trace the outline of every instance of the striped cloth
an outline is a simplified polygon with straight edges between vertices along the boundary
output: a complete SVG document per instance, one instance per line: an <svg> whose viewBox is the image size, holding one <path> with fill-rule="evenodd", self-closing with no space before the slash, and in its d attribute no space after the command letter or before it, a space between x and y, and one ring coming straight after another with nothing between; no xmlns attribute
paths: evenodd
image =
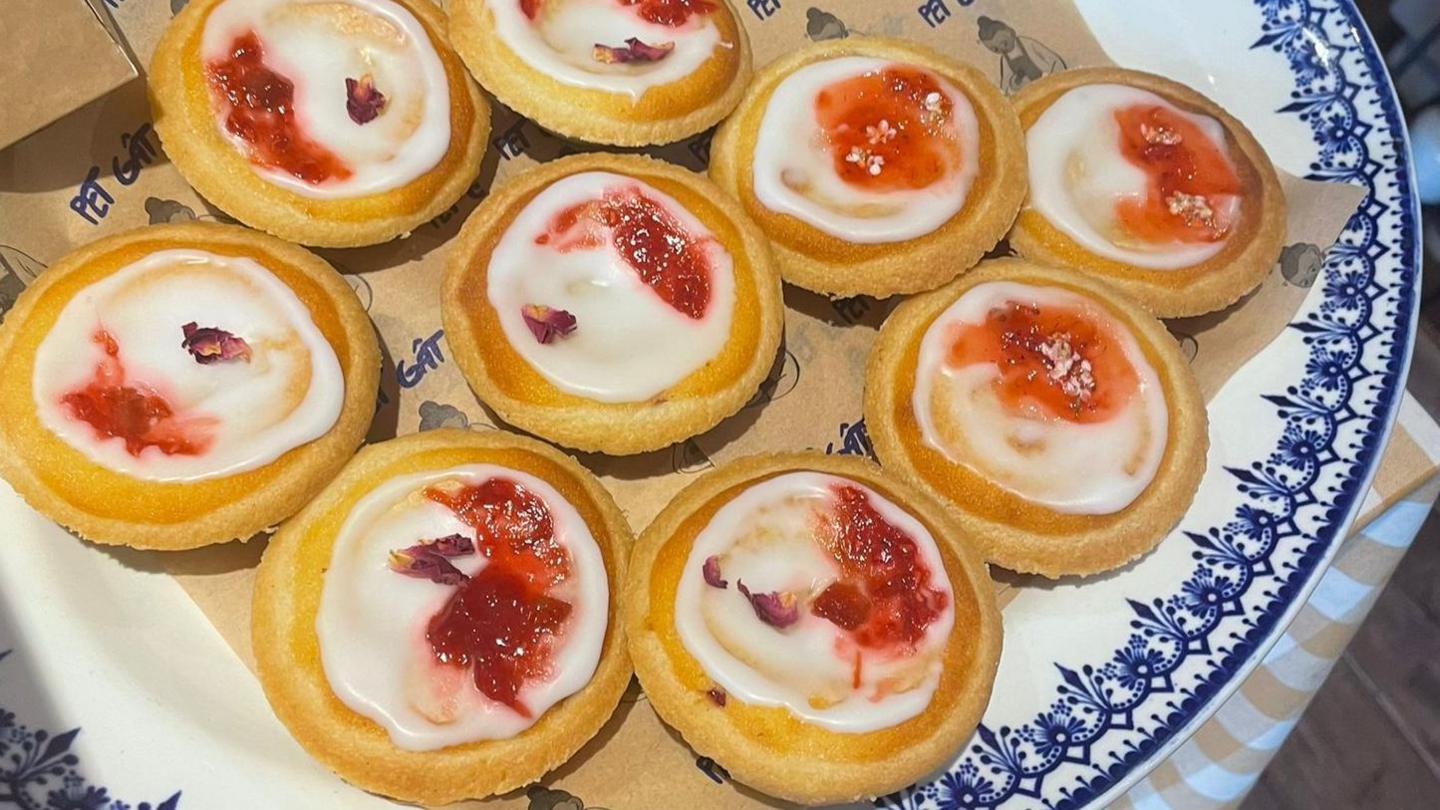
<svg viewBox="0 0 1440 810"><path fill-rule="evenodd" d="M1353 532L1344 542L1333 563L1284 635L1237 691L1185 744L1112 806L1140 810L1208 810L1237 807L1286 738L1359 627L1415 537L1440 494L1440 427L1409 393L1405 394L1389 445Z"/></svg>

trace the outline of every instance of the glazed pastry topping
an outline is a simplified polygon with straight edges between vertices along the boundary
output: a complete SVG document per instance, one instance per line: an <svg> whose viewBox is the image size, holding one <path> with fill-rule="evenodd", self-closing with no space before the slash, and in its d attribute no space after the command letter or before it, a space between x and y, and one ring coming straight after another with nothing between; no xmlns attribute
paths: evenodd
<svg viewBox="0 0 1440 810"><path fill-rule="evenodd" d="M357 501L336 537L316 619L322 664L332 690L348 707L382 725L396 745L407 750L431 750L475 740L509 738L527 729L553 705L588 684L598 662L608 620L608 585L600 549L574 506L545 481L517 470L479 464L391 478Z"/></svg>
<svg viewBox="0 0 1440 810"><path fill-rule="evenodd" d="M37 349L31 386L41 423L96 464L145 480L190 481L233 474L268 464L290 450L326 434L339 418L344 398L344 381L337 356L294 291L254 260L186 248L154 252L83 288L67 303Z"/></svg>
<svg viewBox="0 0 1440 810"><path fill-rule="evenodd" d="M709 0L486 0L500 41L532 67L566 85L626 95L637 101L648 89L682 80L710 59L718 48L736 48L736 42L723 38L711 17L718 6Z"/></svg>
<svg viewBox="0 0 1440 810"><path fill-rule="evenodd" d="M586 172L565 177L542 190L517 215L492 252L487 272L487 294L510 345L539 373L561 390L605 402L643 401L666 390L719 354L728 338L734 300L733 259L711 232L672 197L633 178L602 172Z"/></svg>
<svg viewBox="0 0 1440 810"><path fill-rule="evenodd" d="M1103 256L1150 269L1173 269L1193 265L1219 253L1242 212L1241 185L1227 148L1224 127L1213 118L1184 111L1154 93L1124 85L1098 84L1075 88L1057 98L1028 129L1027 138L1032 206L1056 227L1089 250Z"/></svg>
<svg viewBox="0 0 1440 810"><path fill-rule="evenodd" d="M404 185L438 165L450 144L450 91L446 71L424 27L411 12L391 0L339 0L322 4L289 0L225 0L212 10L204 26L200 49L221 133L249 157L255 171L267 181L310 198L346 198L387 191Z"/></svg>
<svg viewBox="0 0 1440 810"><path fill-rule="evenodd" d="M808 65L787 76L773 91L760 124L752 164L754 192L761 204L776 212L792 215L824 232L851 242L876 243L903 241L925 235L944 224L962 208L978 170L979 141L977 116L968 98L948 81L921 67L865 57L840 57Z"/></svg>
<svg viewBox="0 0 1440 810"><path fill-rule="evenodd" d="M939 679L943 652L954 621L953 601L937 544L924 525L880 494L851 479L814 472L790 472L755 483L721 507L696 537L675 597L675 623L682 643L714 682L713 702L724 707L727 696L748 704L782 707L802 719L836 731L860 733L893 726L921 713L928 706Z"/></svg>
<svg viewBox="0 0 1440 810"><path fill-rule="evenodd" d="M1167 442L1168 413L1159 378L1130 332L1098 303L1072 290L990 281L970 289L934 320L921 339L912 406L923 441L955 464L962 465L1023 498L1064 513L1109 514L1127 507L1154 478Z"/></svg>

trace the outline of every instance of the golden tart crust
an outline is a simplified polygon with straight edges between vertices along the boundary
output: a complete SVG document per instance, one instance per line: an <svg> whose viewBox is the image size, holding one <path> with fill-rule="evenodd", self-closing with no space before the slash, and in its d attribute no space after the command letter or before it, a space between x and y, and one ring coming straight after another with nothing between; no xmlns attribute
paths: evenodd
<svg viewBox="0 0 1440 810"><path fill-rule="evenodd" d="M748 37L729 0L714 0L713 20L723 40L734 42L734 47L717 47L709 59L682 79L651 87L634 102L627 94L568 85L530 65L499 38L487 0L453 0L450 5L451 35L457 50L478 81L503 104L558 135L591 143L619 146L648 146L675 142L707 129L729 114L738 104L751 78L751 52Z"/></svg>
<svg viewBox="0 0 1440 810"><path fill-rule="evenodd" d="M467 381L480 399L509 424L574 449L621 455L658 449L703 432L740 409L751 398L773 364L784 328L780 284L766 240L736 206L702 177L666 163L643 156L586 154L561 158L528 171L491 194L468 219L458 235L442 283L442 319L448 342ZM736 292L730 334L719 355L664 392L645 402L605 403L564 392L542 377L507 342L486 292L489 255L521 209L536 195L560 178L592 170L633 177L674 198L716 235L733 259Z"/></svg>
<svg viewBox="0 0 1440 810"><path fill-rule="evenodd" d="M151 59L148 85L155 126L166 152L186 180L205 198L243 223L296 243L321 247L354 247L382 243L403 235L443 212L461 197L478 174L490 133L490 107L447 40L447 17L436 4L422 0L392 0L410 11L425 28L445 70L451 101L449 148L435 167L404 185L383 192L335 199L311 199L269 182L254 171L250 159L225 139L216 123L211 94L199 52L205 21L221 0L193 0L168 24Z"/></svg>
<svg viewBox="0 0 1440 810"><path fill-rule="evenodd" d="M324 261L300 247L241 227L204 223L189 223L144 227L87 244L60 259L20 296L0 330L0 473L31 506L90 541L139 548L177 550L250 537L296 512L345 464L368 431L379 381L380 357L375 331L349 284ZM255 259L283 281L308 308L314 323L336 352L346 384L343 406L335 424L320 438L299 446L264 466L227 476L183 483L142 480L99 466L42 426L31 394L35 352L66 303L80 290L155 251L186 247Z"/></svg>
<svg viewBox="0 0 1440 810"><path fill-rule="evenodd" d="M987 568L960 525L933 498L886 473L866 459L808 453L753 455L706 473L679 493L640 536L632 558L622 608L637 677L658 714L697 752L714 758L737 780L772 795L807 804L830 804L870 798L907 786L951 760L976 727L988 703L1001 649L1002 623ZM920 521L930 531L942 556L954 599L955 624L944 652L944 665L936 691L924 712L895 726L865 733L838 733L798 719L786 709L748 705L734 698L719 707L706 693L714 684L679 639L674 620L674 594L696 536L723 505L754 484L783 473L804 470L850 478L876 491Z"/></svg>
<svg viewBox="0 0 1440 810"><path fill-rule="evenodd" d="M1009 230L1026 192L1026 169L1023 133L1011 104L979 70L918 45L895 39L855 36L811 44L766 66L757 75L737 109L717 130L711 152L710 177L741 204L772 242L785 281L830 296L870 295L880 297L933 289L958 276L981 259ZM974 109L979 127L979 171L959 212L934 231L906 241L876 244L849 243L796 218L770 210L755 197L752 164L759 128L772 93L787 76L812 63L847 56L877 57L916 65L936 73L964 92Z"/></svg>
<svg viewBox="0 0 1440 810"><path fill-rule="evenodd" d="M259 680L274 711L306 751L353 785L400 800L430 805L503 793L534 781L570 758L610 717L628 685L632 671L616 611L632 536L626 520L605 488L577 462L540 441L497 431L439 429L375 444L362 449L323 492L275 535L261 560L253 591L251 632ZM338 530L355 503L371 489L396 476L475 463L493 464L529 473L549 483L577 509L600 547L608 578L610 614L599 662L589 683L545 712L531 727L508 739L480 740L430 751L406 751L395 746L382 726L348 708L332 691L321 663L316 626L323 581Z"/></svg>
<svg viewBox="0 0 1440 810"><path fill-rule="evenodd" d="M1149 551L1167 535L1191 504L1206 466L1208 418L1200 391L1178 346L1163 325L1116 289L1070 271L1044 267L1017 258L985 261L964 277L936 291L906 300L885 322L867 363L864 403L865 424L883 466L939 497L992 564L1023 573L1036 573L1049 577L1090 574L1116 568ZM1032 502L953 462L922 442L912 406L920 340L935 318L972 287L989 281L1009 281L1064 289L1093 299L1132 334L1161 381L1167 406L1168 440L1158 469L1146 489L1124 509L1107 515L1065 514Z"/></svg>
<svg viewBox="0 0 1440 810"><path fill-rule="evenodd" d="M1238 227L1218 254L1190 267L1168 270L1137 267L1087 250L1027 205L1022 208L1008 239L1012 248L1022 256L1041 263L1087 273L1115 286L1161 318L1193 316L1225 308L1259 285L1279 257L1286 231L1286 201L1272 162L1247 128L1213 101L1189 87L1157 75L1115 67L1072 69L1047 76L1024 87L1011 99L1026 129L1061 95L1082 85L1110 83L1135 87L1161 96L1182 110L1211 117L1226 129L1226 144L1241 181L1245 208Z"/></svg>

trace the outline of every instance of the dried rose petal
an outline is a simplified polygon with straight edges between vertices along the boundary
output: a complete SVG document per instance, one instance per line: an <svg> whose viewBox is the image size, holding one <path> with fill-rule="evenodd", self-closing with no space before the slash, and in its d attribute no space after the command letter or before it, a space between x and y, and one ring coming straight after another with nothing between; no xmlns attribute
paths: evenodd
<svg viewBox="0 0 1440 810"><path fill-rule="evenodd" d="M439 584L458 585L468 580L468 576L456 568L447 558L469 555L475 552L473 540L457 533L431 540L422 541L407 548L391 552L389 563L391 569L404 575L428 579Z"/></svg>
<svg viewBox="0 0 1440 810"><path fill-rule="evenodd" d="M476 551L472 540L466 536L456 533L429 541L424 541L406 550L411 551L418 548L422 548L435 553L443 557L452 557L468 555Z"/></svg>
<svg viewBox="0 0 1440 810"><path fill-rule="evenodd" d="M766 593L751 593L742 581L737 581L737 588L749 600L756 615L762 622L777 628L785 628L796 622L799 617L799 610L794 596L787 593L772 592Z"/></svg>
<svg viewBox="0 0 1440 810"><path fill-rule="evenodd" d="M389 560L389 566L392 571L411 577L427 579L438 584L449 585L460 585L468 580L468 576L459 570L443 556L429 549L422 544L403 550L392 551Z"/></svg>
<svg viewBox="0 0 1440 810"><path fill-rule="evenodd" d="M595 61L603 63L647 63L659 61L669 55L675 47L674 42L666 42L655 45L646 44L637 38L626 38L624 46L608 46L598 43L593 46L592 56Z"/></svg>
<svg viewBox="0 0 1440 810"><path fill-rule="evenodd" d="M346 78L347 103L346 108L350 118L357 124L363 125L375 119L383 110L386 104L386 97L374 87L373 79L368 73L358 79Z"/></svg>
<svg viewBox="0 0 1440 810"><path fill-rule="evenodd" d="M705 560L702 569L702 574L705 582L710 586L721 589L726 589L728 586L728 581L722 578L720 568L718 555L712 555Z"/></svg>
<svg viewBox="0 0 1440 810"><path fill-rule="evenodd" d="M706 694L713 703L720 707L725 707L727 700L727 695L725 691L717 687L707 690Z"/></svg>
<svg viewBox="0 0 1440 810"><path fill-rule="evenodd" d="M558 338L566 337L575 330L577 323L575 317L566 310L552 308L544 305L528 304L521 308L522 317L538 342L548 344Z"/></svg>
<svg viewBox="0 0 1440 810"><path fill-rule="evenodd" d="M237 359L249 362L251 358L251 350L245 340L227 331L212 327L199 328L194 321L182 326L183 338L181 347L187 350L198 363L209 364L232 361Z"/></svg>

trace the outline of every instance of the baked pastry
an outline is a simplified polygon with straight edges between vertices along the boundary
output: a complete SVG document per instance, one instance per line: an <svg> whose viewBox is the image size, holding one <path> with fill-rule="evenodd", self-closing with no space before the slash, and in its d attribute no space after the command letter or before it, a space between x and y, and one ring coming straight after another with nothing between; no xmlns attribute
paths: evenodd
<svg viewBox="0 0 1440 810"><path fill-rule="evenodd" d="M737 780L774 796L814 805L879 796L913 783L951 759L974 730L988 702L1001 648L1001 620L984 563L940 504L865 460L811 453L747 457L706 474L680 492L643 533L633 554L623 605L627 636L637 675L655 711L698 752L713 758Z"/></svg>
<svg viewBox="0 0 1440 810"><path fill-rule="evenodd" d="M783 327L780 286L766 241L736 207L702 177L646 157L592 154L569 157L534 168L488 196L458 234L442 286L442 317L449 345L471 387L505 422L579 450L626 454L661 448L702 432L741 408L755 392L775 360Z"/></svg>
<svg viewBox="0 0 1440 810"><path fill-rule="evenodd" d="M594 143L635 146L671 143L707 129L733 110L752 74L749 41L728 0L451 0L451 34L457 50L482 85L507 106L559 135Z"/></svg>
<svg viewBox="0 0 1440 810"><path fill-rule="evenodd" d="M907 294L940 286L975 264L1008 230L1025 195L1025 159L1019 122L1007 99L977 70L907 41L851 37L813 44L775 61L758 74L736 112L717 131L711 151L710 178L736 197L773 243L785 281L832 296Z"/></svg>
<svg viewBox="0 0 1440 810"><path fill-rule="evenodd" d="M1117 567L1150 550L1168 533L1190 505L1206 465L1207 417L1200 391L1175 341L1158 321L1115 289L1087 277L1014 259L989 260L947 287L906 301L885 321L868 362L864 400L865 423L881 463L941 497L991 562L1012 570L1051 577L1093 573Z"/></svg>
<svg viewBox="0 0 1440 810"><path fill-rule="evenodd" d="M316 246L360 246L388 241L435 217L457 201L477 175L490 131L490 107L445 39L445 13L427 0L337 0L321 3L298 0L192 0L170 23L151 57L149 87L156 126L167 154L197 192L242 222L290 240Z"/></svg>
<svg viewBox="0 0 1440 810"><path fill-rule="evenodd" d="M445 428L367 446L313 502L274 536L257 570L252 611L252 636L260 682L277 716L311 755L358 787L405 801L431 805L504 792L536 780L576 752L611 716L631 678L619 620L612 619L632 535L621 513L600 483L577 463L542 442L497 431L475 432Z"/></svg>
<svg viewBox="0 0 1440 810"><path fill-rule="evenodd" d="M1267 155L1245 126L1208 98L1183 85L1155 75L1119 68L1072 69L1033 81L1012 98L1026 131L1030 194L1009 238L1018 253L1039 262L1084 272L1114 284L1159 317L1191 316L1221 309L1256 287L1278 259L1287 224L1284 194Z"/></svg>
<svg viewBox="0 0 1440 810"><path fill-rule="evenodd" d="M297 246L236 226L190 223L147 227L92 242L57 261L20 296L0 328L0 473L32 507L90 540L139 548L178 549L249 537L299 510L351 456L369 428L378 386L380 355L374 331L350 286L324 261Z"/></svg>

